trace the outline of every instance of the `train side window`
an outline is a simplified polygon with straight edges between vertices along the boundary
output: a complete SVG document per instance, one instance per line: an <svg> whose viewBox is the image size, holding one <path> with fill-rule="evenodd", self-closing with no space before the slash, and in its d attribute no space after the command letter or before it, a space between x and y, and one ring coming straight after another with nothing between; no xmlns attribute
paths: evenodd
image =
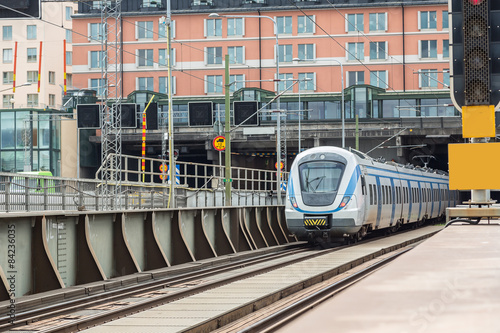
<svg viewBox="0 0 500 333"><path fill-rule="evenodd" d="M362 190L362 195L366 195L366 185L365 178L362 174L361 176L361 180Z"/></svg>
<svg viewBox="0 0 500 333"><path fill-rule="evenodd" d="M377 205L377 198L378 194L376 185L373 185L374 195L373 199L374 205Z"/></svg>

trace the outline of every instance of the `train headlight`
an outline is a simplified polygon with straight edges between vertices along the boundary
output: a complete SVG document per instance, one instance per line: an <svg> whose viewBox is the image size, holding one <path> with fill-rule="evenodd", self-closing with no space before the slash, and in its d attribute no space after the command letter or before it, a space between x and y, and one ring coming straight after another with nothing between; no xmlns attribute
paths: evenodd
<svg viewBox="0 0 500 333"><path fill-rule="evenodd" d="M345 207L349 201L350 200L350 196L344 196L339 206L341 208Z"/></svg>
<svg viewBox="0 0 500 333"><path fill-rule="evenodd" d="M298 205L296 201L295 197L290 197L290 201L292 205L294 208L298 208Z"/></svg>

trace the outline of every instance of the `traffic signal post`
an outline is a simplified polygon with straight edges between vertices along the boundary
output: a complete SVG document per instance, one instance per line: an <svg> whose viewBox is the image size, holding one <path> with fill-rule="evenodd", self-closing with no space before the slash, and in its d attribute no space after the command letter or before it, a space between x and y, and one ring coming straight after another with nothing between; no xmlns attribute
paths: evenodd
<svg viewBox="0 0 500 333"><path fill-rule="evenodd" d="M489 139L496 137L495 118L495 108L498 108L500 101L500 0L449 0L450 30L450 94L455 107L462 112L462 123L463 137L469 139L469 144L449 144L449 158L450 190L472 190L468 208L447 208L447 219L459 216L478 220L482 217L500 216L500 209L492 207L493 202L490 198L490 189L500 188L500 180L495 169L500 164L500 143L491 143Z"/></svg>

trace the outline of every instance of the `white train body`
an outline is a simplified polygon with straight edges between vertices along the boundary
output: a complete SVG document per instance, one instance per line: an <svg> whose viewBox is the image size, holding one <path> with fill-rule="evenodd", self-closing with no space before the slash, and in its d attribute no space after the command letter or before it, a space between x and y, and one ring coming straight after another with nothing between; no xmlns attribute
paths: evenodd
<svg viewBox="0 0 500 333"><path fill-rule="evenodd" d="M444 215L446 207L456 205L457 193L449 190L447 174L420 168L409 168L393 163L380 163L358 152L353 152L337 147L316 147L298 154L291 167L287 191L285 213L288 230L300 240L319 241L330 241L334 239L364 235L367 231L385 228L394 228L404 224L437 218Z"/></svg>

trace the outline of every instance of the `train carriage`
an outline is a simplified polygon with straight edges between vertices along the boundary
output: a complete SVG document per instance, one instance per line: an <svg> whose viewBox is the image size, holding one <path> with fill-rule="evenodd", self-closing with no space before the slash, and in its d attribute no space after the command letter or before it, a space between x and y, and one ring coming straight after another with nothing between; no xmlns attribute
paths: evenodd
<svg viewBox="0 0 500 333"><path fill-rule="evenodd" d="M390 162L386 163L379 162L358 151L332 147L315 147L299 154L291 165L285 211L287 227L300 240L307 240L313 242L327 242L342 238L352 238L359 239L372 230L387 228L394 230L405 223L419 223L444 216L446 207L455 205L456 195L449 190L447 173L425 168L405 166Z"/></svg>

